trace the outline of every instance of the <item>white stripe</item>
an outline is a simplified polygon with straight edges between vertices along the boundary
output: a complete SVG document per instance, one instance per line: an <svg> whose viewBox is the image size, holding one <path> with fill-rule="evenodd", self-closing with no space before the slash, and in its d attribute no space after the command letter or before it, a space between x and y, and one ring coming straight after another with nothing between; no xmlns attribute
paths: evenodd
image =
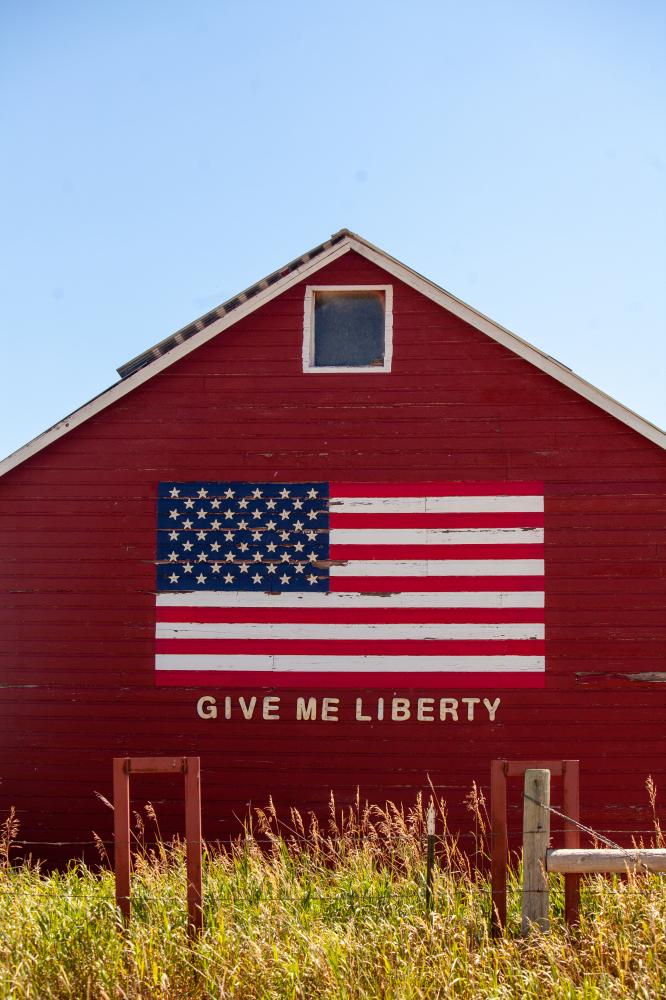
<svg viewBox="0 0 666 1000"><path fill-rule="evenodd" d="M341 529L331 528L330 533L330 544L371 544L375 545L424 544L443 545L543 543L544 537L543 529L535 528L483 529L427 529L423 528L407 529Z"/></svg>
<svg viewBox="0 0 666 1000"><path fill-rule="evenodd" d="M407 560L403 561L389 560L353 560L341 564L333 563L330 568L330 576L344 576L364 577L381 576L420 576L424 577L439 576L503 576L544 575L544 560L522 560Z"/></svg>
<svg viewBox="0 0 666 1000"><path fill-rule="evenodd" d="M341 498L331 497L329 502L331 513L358 514L381 514L385 513L404 514L433 513L542 512L544 508L543 496L489 496L455 497L446 496L442 497L347 497Z"/></svg>
<svg viewBox="0 0 666 1000"><path fill-rule="evenodd" d="M274 594L261 592L234 592L201 591L158 594L156 600L157 607L189 607L266 608L278 609L283 608L402 608L544 608L544 592L414 592L381 594L363 594L354 592L318 593L295 592Z"/></svg>
<svg viewBox="0 0 666 1000"><path fill-rule="evenodd" d="M449 623L378 623L372 624L354 623L350 624L296 623L198 623L186 622L158 622L156 628L156 639L243 639L306 640L314 639L383 640L407 639L412 640L538 640L544 638L544 625L531 623Z"/></svg>
<svg viewBox="0 0 666 1000"><path fill-rule="evenodd" d="M343 657L327 655L318 656L306 655L236 655L196 654L192 655L158 654L156 658L156 669L164 671L182 670L187 671L253 671L257 670L289 672L304 671L319 673L335 671L347 673L360 672L397 672L416 673L484 672L503 673L509 671L518 671L528 673L542 673L545 668L545 657L535 656L381 656L376 655Z"/></svg>

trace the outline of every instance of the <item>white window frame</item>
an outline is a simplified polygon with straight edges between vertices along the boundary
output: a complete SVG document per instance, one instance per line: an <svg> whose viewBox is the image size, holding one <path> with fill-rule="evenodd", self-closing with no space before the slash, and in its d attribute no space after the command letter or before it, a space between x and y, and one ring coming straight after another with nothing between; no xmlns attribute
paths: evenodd
<svg viewBox="0 0 666 1000"><path fill-rule="evenodd" d="M303 372L312 373L386 373L391 371L393 348L393 285L358 285L306 285L304 304L304 323L302 356L303 362ZM337 292L380 291L384 293L385 314L384 333L384 356L383 365L345 366L318 366L314 365L315 349L315 293L320 292Z"/></svg>

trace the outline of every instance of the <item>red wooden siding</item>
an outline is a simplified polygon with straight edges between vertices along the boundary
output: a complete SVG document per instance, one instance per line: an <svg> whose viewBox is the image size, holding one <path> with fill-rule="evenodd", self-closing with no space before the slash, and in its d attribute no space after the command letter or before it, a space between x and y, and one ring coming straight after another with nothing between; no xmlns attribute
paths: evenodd
<svg viewBox="0 0 666 1000"><path fill-rule="evenodd" d="M331 788L340 806L362 798L411 802L430 777L461 827L471 826L462 802L473 780L487 786L490 758L580 758L582 818L621 840L649 826L643 780L652 773L666 795L664 728L666 720L666 562L666 467L663 451L584 399L352 252L317 272L316 283L394 285L394 360L391 374L302 374L301 357L304 284L295 286L0 479L0 665L3 695L0 704L0 814L16 804L23 838L41 855L44 842L65 842L61 851L77 853L95 830L110 841L112 816L93 792L110 793L113 755L201 755L205 837L225 837L238 829L236 817L268 800L323 810ZM502 698L495 721L455 722L294 722L286 709L280 721L249 720L197 719L194 704L207 689L155 688L153 672L155 497L159 480L538 480L546 483L546 691L441 690L442 696ZM161 782L154 795L159 814L180 816L180 786L176 781L171 798ZM298 695L340 696L347 715L359 690L282 692L283 706L293 706ZM138 803L154 794L148 778L135 786ZM269 693L252 688L230 693L247 697ZM398 691L413 699L433 691Z"/></svg>

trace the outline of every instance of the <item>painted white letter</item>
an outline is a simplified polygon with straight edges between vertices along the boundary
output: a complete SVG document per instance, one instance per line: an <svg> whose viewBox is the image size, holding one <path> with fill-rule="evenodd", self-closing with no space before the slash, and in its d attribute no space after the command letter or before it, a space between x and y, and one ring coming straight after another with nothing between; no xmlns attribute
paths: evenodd
<svg viewBox="0 0 666 1000"><path fill-rule="evenodd" d="M321 717L322 721L338 721L338 714L339 698L333 698L327 697L322 700L322 706Z"/></svg>
<svg viewBox="0 0 666 1000"><path fill-rule="evenodd" d="M454 698L440 698L440 721L444 721L449 713L454 721L458 721L458 713L457 715L458 701Z"/></svg>
<svg viewBox="0 0 666 1000"><path fill-rule="evenodd" d="M467 721L474 721L474 705L480 702L480 698L462 698L461 701L465 704L467 704Z"/></svg>
<svg viewBox="0 0 666 1000"><path fill-rule="evenodd" d="M356 721L372 721L371 716L362 714L363 708L363 702L362 698L356 698Z"/></svg>
<svg viewBox="0 0 666 1000"><path fill-rule="evenodd" d="M197 713L200 718L205 719L213 719L217 718L217 710L216 701L213 696L202 696L197 703Z"/></svg>
<svg viewBox="0 0 666 1000"><path fill-rule="evenodd" d="M500 704L500 699L498 696L492 704L491 704L488 699L484 698L483 703L488 712L489 720L492 723L495 719L496 712Z"/></svg>
<svg viewBox="0 0 666 1000"><path fill-rule="evenodd" d="M246 705L245 699L241 696L238 700L243 715L246 720L251 719L254 713L257 700L256 696L252 696L250 699L249 704Z"/></svg>
<svg viewBox="0 0 666 1000"><path fill-rule="evenodd" d="M314 697L308 698L307 704L304 697L299 697L297 700L296 711L296 717L297 721L303 720L307 721L316 720L317 712L317 702Z"/></svg>
<svg viewBox="0 0 666 1000"><path fill-rule="evenodd" d="M392 708L391 717L393 721L404 721L410 719L411 714L410 709L410 701L406 698L392 698Z"/></svg>
<svg viewBox="0 0 666 1000"><path fill-rule="evenodd" d="M263 698L263 709L262 714L264 720L274 720L279 719L280 696L268 696Z"/></svg>
<svg viewBox="0 0 666 1000"><path fill-rule="evenodd" d="M425 698L419 698L417 702L417 721L434 721L433 710L434 712L434 698L427 697Z"/></svg>

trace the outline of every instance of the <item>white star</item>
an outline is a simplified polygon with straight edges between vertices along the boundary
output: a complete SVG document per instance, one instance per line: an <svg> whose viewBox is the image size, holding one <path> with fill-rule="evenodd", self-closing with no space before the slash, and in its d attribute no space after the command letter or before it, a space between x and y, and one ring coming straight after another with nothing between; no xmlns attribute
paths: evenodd
<svg viewBox="0 0 666 1000"><path fill-rule="evenodd" d="M290 562L290 555L287 553L283 553L281 556L281 561L286 563Z"/></svg>
<svg viewBox="0 0 666 1000"><path fill-rule="evenodd" d="M253 582L257 584L261 582L262 578L260 574L258 572L254 574L252 578Z"/></svg>
<svg viewBox="0 0 666 1000"><path fill-rule="evenodd" d="M247 552L249 547L248 543L242 542L241 542L239 546L239 550L242 552Z"/></svg>
<svg viewBox="0 0 666 1000"><path fill-rule="evenodd" d="M294 530L299 531L303 530L304 526L303 522L299 520L297 520L294 524Z"/></svg>
<svg viewBox="0 0 666 1000"><path fill-rule="evenodd" d="M276 570L276 568L275 564L269 563L267 566L267 570L269 574L275 574Z"/></svg>
<svg viewBox="0 0 666 1000"><path fill-rule="evenodd" d="M262 496L262 490L258 488L254 488L256 489L252 492L252 498L257 499L261 498Z"/></svg>
<svg viewBox="0 0 666 1000"><path fill-rule="evenodd" d="M183 568L185 573L191 573L193 568L191 563L188 562L184 564Z"/></svg>
<svg viewBox="0 0 666 1000"><path fill-rule="evenodd" d="M307 578L309 583L312 585L312 584L316 583L318 578L313 574L310 574Z"/></svg>
<svg viewBox="0 0 666 1000"><path fill-rule="evenodd" d="M279 496L284 499L288 499L290 495L290 491L285 488L284 488L280 491Z"/></svg>
<svg viewBox="0 0 666 1000"><path fill-rule="evenodd" d="M241 530L246 530L248 526L248 522L244 520L240 520L238 524L238 528Z"/></svg>
<svg viewBox="0 0 666 1000"><path fill-rule="evenodd" d="M197 534L197 539L203 542L206 538L206 532L202 530L200 530Z"/></svg>
<svg viewBox="0 0 666 1000"><path fill-rule="evenodd" d="M233 519L234 515L235 512L231 509L226 509L228 510L224 511L224 515L225 519L229 520Z"/></svg>
<svg viewBox="0 0 666 1000"><path fill-rule="evenodd" d="M253 556L253 561L256 562L261 562L262 558L262 554L259 552L255 552Z"/></svg>
<svg viewBox="0 0 666 1000"><path fill-rule="evenodd" d="M224 492L224 497L227 499L231 499L235 496L235 492L230 488L229 488Z"/></svg>
<svg viewBox="0 0 666 1000"><path fill-rule="evenodd" d="M185 500L185 507L188 509L192 509L194 506L194 500L189 498Z"/></svg>
<svg viewBox="0 0 666 1000"><path fill-rule="evenodd" d="M314 488L311 488L307 493L308 498L313 499L317 498L318 495L317 492Z"/></svg>
<svg viewBox="0 0 666 1000"><path fill-rule="evenodd" d="M178 574L172 573L168 578L170 582L174 584L178 582L179 578Z"/></svg>
<svg viewBox="0 0 666 1000"><path fill-rule="evenodd" d="M301 499L297 498L296 500L295 498L293 505L295 510L299 510L302 509L303 503Z"/></svg>
<svg viewBox="0 0 666 1000"><path fill-rule="evenodd" d="M169 534L169 538L172 542L177 540L179 536L179 532L175 531L171 531Z"/></svg>
<svg viewBox="0 0 666 1000"><path fill-rule="evenodd" d="M212 521L211 525L212 529L217 530L220 528L221 524L222 523L218 520L216 519Z"/></svg>
<svg viewBox="0 0 666 1000"><path fill-rule="evenodd" d="M290 582L290 578L285 572L280 578L280 582L283 584L288 584L286 583Z"/></svg>
<svg viewBox="0 0 666 1000"><path fill-rule="evenodd" d="M198 495L198 498L203 499L208 497L208 492L206 489L202 488L198 491L197 497Z"/></svg>
<svg viewBox="0 0 666 1000"><path fill-rule="evenodd" d="M182 526L186 529L190 529L192 526L192 521L188 519L187 519L183 521L183 525Z"/></svg>
<svg viewBox="0 0 666 1000"><path fill-rule="evenodd" d="M254 530L252 534L253 541L260 541L261 539L261 532Z"/></svg>
<svg viewBox="0 0 666 1000"><path fill-rule="evenodd" d="M220 502L222 502L218 499L216 498L211 501L211 508L215 510L217 510L220 506Z"/></svg>
<svg viewBox="0 0 666 1000"><path fill-rule="evenodd" d="M298 563L294 565L295 572L301 574L302 574L304 570L304 564L300 563Z"/></svg>
<svg viewBox="0 0 666 1000"><path fill-rule="evenodd" d="M208 512L205 509L201 508L197 511L197 515L199 519L207 517Z"/></svg>
<svg viewBox="0 0 666 1000"><path fill-rule="evenodd" d="M233 563L235 558L233 552L227 552L225 556L226 563L227 562Z"/></svg>
<svg viewBox="0 0 666 1000"><path fill-rule="evenodd" d="M280 535L281 540L285 541L289 539L289 532L288 532L284 530L279 533Z"/></svg>
<svg viewBox="0 0 666 1000"><path fill-rule="evenodd" d="M214 552L218 552L220 548L220 544L217 542L213 542L211 545L211 551Z"/></svg>
<svg viewBox="0 0 666 1000"><path fill-rule="evenodd" d="M168 557L170 562L177 562L178 558L178 554L174 551L172 551L169 555Z"/></svg>
<svg viewBox="0 0 666 1000"><path fill-rule="evenodd" d="M241 499L239 502L239 508L242 509L246 509L249 501L246 499Z"/></svg>
<svg viewBox="0 0 666 1000"><path fill-rule="evenodd" d="M211 568L214 573L219 573L220 571L220 564L216 562L216 563L212 564Z"/></svg>
<svg viewBox="0 0 666 1000"><path fill-rule="evenodd" d="M311 552L308 556L308 560L311 562L316 562L317 560L317 555L313 552Z"/></svg>
<svg viewBox="0 0 666 1000"><path fill-rule="evenodd" d="M299 541L295 543L294 547L295 551L300 552L303 550L304 546L302 542Z"/></svg>
<svg viewBox="0 0 666 1000"><path fill-rule="evenodd" d="M315 511L309 511L307 515L308 519L312 520L317 518L317 512Z"/></svg>
<svg viewBox="0 0 666 1000"><path fill-rule="evenodd" d="M232 542L234 537L233 532L231 531L227 531L224 536L225 540L228 542Z"/></svg>
<svg viewBox="0 0 666 1000"><path fill-rule="evenodd" d="M207 560L207 554L203 552L198 554L198 561L201 562L206 562Z"/></svg>
<svg viewBox="0 0 666 1000"><path fill-rule="evenodd" d="M179 511L176 509L171 509L169 513L169 518L172 519L177 519L179 515Z"/></svg>
<svg viewBox="0 0 666 1000"><path fill-rule="evenodd" d="M307 531L306 534L307 538L311 541L315 541L317 537L317 533L314 531Z"/></svg>
<svg viewBox="0 0 666 1000"><path fill-rule="evenodd" d="M205 583L206 579L207 578L201 572L196 578L197 582L201 584Z"/></svg>
<svg viewBox="0 0 666 1000"><path fill-rule="evenodd" d="M180 492L179 488L174 487L170 490L169 494L171 498L178 498L180 494Z"/></svg>
<svg viewBox="0 0 666 1000"><path fill-rule="evenodd" d="M274 530L276 527L276 522L272 520L271 520L267 522L266 527L267 530Z"/></svg>
<svg viewBox="0 0 666 1000"><path fill-rule="evenodd" d="M266 501L266 503L267 509L271 510L275 508L276 504L275 500L271 498Z"/></svg>
<svg viewBox="0 0 666 1000"><path fill-rule="evenodd" d="M228 573L224 575L224 579L225 583L230 584L232 583L234 578L232 574Z"/></svg>
<svg viewBox="0 0 666 1000"><path fill-rule="evenodd" d="M288 520L290 517L290 512L286 510L284 510L280 512L280 518L283 520Z"/></svg>
<svg viewBox="0 0 666 1000"><path fill-rule="evenodd" d="M240 563L239 566L240 571L244 573L248 573L248 564L246 563Z"/></svg>
<svg viewBox="0 0 666 1000"><path fill-rule="evenodd" d="M193 546L193 542L187 541L183 543L183 546L184 550L188 552L192 550Z"/></svg>
<svg viewBox="0 0 666 1000"><path fill-rule="evenodd" d="M277 547L275 543L271 542L266 546L268 552L275 552L275 551Z"/></svg>
<svg viewBox="0 0 666 1000"><path fill-rule="evenodd" d="M262 516L262 512L258 509L256 509L252 511L252 515L254 519L258 519Z"/></svg>

